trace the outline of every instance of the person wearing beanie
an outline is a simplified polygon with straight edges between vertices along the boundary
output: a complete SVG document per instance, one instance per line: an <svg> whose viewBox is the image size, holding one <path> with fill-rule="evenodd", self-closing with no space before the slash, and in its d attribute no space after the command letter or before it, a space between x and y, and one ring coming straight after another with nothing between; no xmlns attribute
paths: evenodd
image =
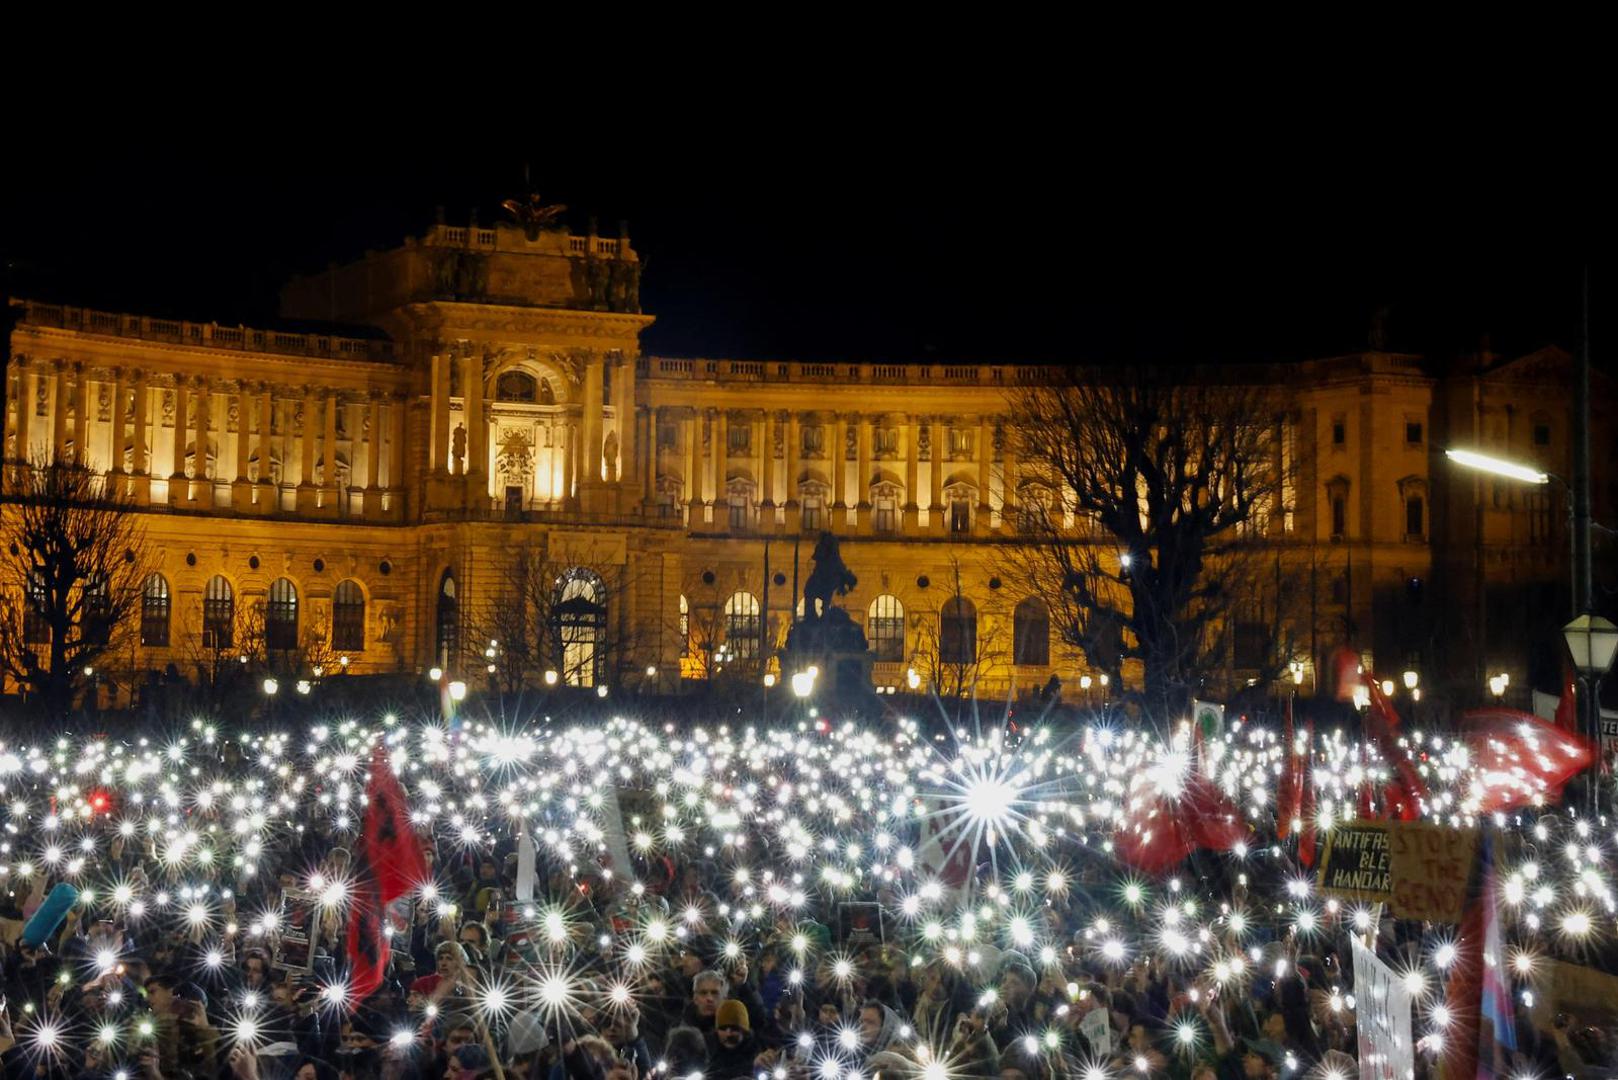
<svg viewBox="0 0 1618 1080"><path fill-rule="evenodd" d="M735 999L727 999L719 1004L715 1017L714 1030L709 1048L709 1066L705 1074L706 1080L745 1080L752 1075L757 1048L752 1032L748 1009L744 1003Z"/></svg>

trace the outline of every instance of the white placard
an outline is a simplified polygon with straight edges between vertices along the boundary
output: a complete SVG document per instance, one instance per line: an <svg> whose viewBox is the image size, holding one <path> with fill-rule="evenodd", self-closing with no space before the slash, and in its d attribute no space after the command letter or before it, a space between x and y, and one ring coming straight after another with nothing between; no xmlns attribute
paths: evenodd
<svg viewBox="0 0 1618 1080"><path fill-rule="evenodd" d="M1412 1004L1408 991L1392 969L1361 943L1357 936L1352 938L1356 1001L1355 1007L1361 1080L1414 1080L1414 1047L1412 1035Z"/></svg>

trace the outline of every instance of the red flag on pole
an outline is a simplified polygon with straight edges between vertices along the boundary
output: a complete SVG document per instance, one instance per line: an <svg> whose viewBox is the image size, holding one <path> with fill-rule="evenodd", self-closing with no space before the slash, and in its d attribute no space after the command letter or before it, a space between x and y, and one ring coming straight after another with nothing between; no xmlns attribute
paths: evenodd
<svg viewBox="0 0 1618 1080"><path fill-rule="evenodd" d="M1461 732L1476 770L1471 791L1478 797L1477 813L1488 813L1528 804L1539 798L1547 802L1557 801L1566 783L1593 763L1596 756L1588 741L1572 731L1519 710L1495 708L1468 711L1461 717Z"/></svg>
<svg viewBox="0 0 1618 1080"><path fill-rule="evenodd" d="M1121 859L1130 865L1149 874L1165 873L1198 849L1229 851L1246 838L1247 829L1239 810L1209 778L1192 769L1177 796L1158 791L1143 795L1121 823L1115 837L1115 849Z"/></svg>
<svg viewBox="0 0 1618 1080"><path fill-rule="evenodd" d="M421 846L411 826L405 796L394 774L384 745L379 742L373 753L367 790L367 806L355 860L356 884L347 927L346 951L351 965L351 994L356 1002L368 997L379 986L391 954L384 929L386 905L418 888L428 877Z"/></svg>

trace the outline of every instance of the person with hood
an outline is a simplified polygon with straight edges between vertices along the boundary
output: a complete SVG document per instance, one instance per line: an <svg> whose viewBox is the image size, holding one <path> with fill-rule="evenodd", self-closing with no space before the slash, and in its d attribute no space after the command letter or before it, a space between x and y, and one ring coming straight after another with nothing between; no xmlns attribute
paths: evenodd
<svg viewBox="0 0 1618 1080"><path fill-rule="evenodd" d="M860 1007L858 1017L860 1044L862 1051L867 1057L890 1049L902 1049L901 1034L907 1027L903 1019L894 1009L874 999L868 999Z"/></svg>
<svg viewBox="0 0 1618 1080"><path fill-rule="evenodd" d="M705 1076L708 1066L708 1053L707 1044L701 1032L687 1025L679 1025L669 1031L664 1048L662 1064L666 1066L666 1075L673 1080L685 1080L694 1075Z"/></svg>
<svg viewBox="0 0 1618 1080"><path fill-rule="evenodd" d="M717 1007L713 1032L710 1036L708 1069L704 1073L706 1080L747 1080L752 1074L758 1049L752 1034L749 1012L745 1004L738 1000L728 999Z"/></svg>

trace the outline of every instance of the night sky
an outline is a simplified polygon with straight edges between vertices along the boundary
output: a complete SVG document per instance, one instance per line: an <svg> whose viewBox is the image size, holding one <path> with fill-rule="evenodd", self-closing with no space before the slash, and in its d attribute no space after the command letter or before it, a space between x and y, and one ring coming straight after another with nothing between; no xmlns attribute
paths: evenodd
<svg viewBox="0 0 1618 1080"><path fill-rule="evenodd" d="M474 205L491 222L501 198L522 193L525 156L546 201L566 203L576 229L593 213L608 236L624 218L647 267L642 302L659 320L644 340L652 354L741 358L1088 362L1269 360L1329 355L1364 347L1379 308L1393 347L1444 357L1488 343L1509 355L1550 343L1578 346L1580 276L1589 251L1579 203L1568 191L1517 189L1495 169L1457 170L1454 160L1375 162L1337 151L1298 161L1096 155L981 153L949 145L735 149L721 143L676 154L647 150L614 164L583 168L538 149L466 164L296 148L246 159L161 150L131 155L105 145L51 155L44 166L8 176L2 230L9 292L170 317L271 324L281 281L398 242L444 206L451 223L464 223ZM1600 350L1605 266L1592 267L1597 366L1611 367Z"/></svg>

